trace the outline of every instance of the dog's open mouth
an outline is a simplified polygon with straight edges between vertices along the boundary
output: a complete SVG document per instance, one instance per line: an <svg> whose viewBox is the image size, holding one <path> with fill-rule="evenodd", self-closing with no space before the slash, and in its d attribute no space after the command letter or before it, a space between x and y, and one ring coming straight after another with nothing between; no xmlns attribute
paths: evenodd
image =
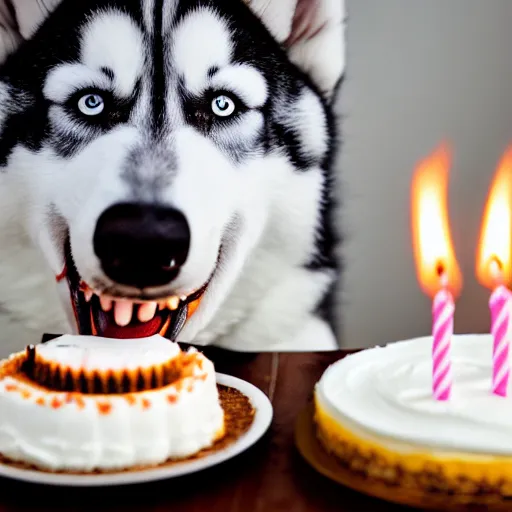
<svg viewBox="0 0 512 512"><path fill-rule="evenodd" d="M97 335L112 338L138 338L159 334L174 341L187 320L196 309L207 286L209 281L196 291L186 296L173 296L151 300L133 299L109 296L105 294L98 294L86 283L82 280L76 268L69 245L66 243L65 254L66 265L62 274L56 278L60 280L66 278L70 291L71 304L80 334L89 335Z"/></svg>

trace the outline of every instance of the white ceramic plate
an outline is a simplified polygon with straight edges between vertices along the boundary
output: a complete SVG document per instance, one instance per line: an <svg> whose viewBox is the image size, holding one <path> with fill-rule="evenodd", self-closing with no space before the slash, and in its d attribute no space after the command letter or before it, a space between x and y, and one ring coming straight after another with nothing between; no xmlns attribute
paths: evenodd
<svg viewBox="0 0 512 512"><path fill-rule="evenodd" d="M199 459L180 462L170 465L143 470L105 474L86 474L82 475L51 473L33 470L26 470L0 463L0 476L35 483L65 486L98 486L134 484L172 478L199 471L223 462L239 454L247 449L263 436L270 425L273 413L272 405L266 395L260 390L246 381L230 376L217 373L216 376L218 384L234 388L238 390L250 399L251 403L255 410L254 420L247 432L225 448Z"/></svg>

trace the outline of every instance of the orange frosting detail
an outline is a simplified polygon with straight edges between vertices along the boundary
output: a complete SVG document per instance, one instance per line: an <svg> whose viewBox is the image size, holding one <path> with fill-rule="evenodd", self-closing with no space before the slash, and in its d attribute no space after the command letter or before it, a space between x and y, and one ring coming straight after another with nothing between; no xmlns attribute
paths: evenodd
<svg viewBox="0 0 512 512"><path fill-rule="evenodd" d="M171 403L175 403L179 400L178 399L177 395L167 395L167 400Z"/></svg>
<svg viewBox="0 0 512 512"><path fill-rule="evenodd" d="M97 404L98 410L100 413L106 415L110 413L112 409L112 404L108 402L98 402Z"/></svg>
<svg viewBox="0 0 512 512"><path fill-rule="evenodd" d="M149 409L151 405L151 402L146 398L142 398L142 405L143 409Z"/></svg>
<svg viewBox="0 0 512 512"><path fill-rule="evenodd" d="M38 397L36 400L36 404L42 406L46 405L45 404L45 401L43 397Z"/></svg>
<svg viewBox="0 0 512 512"><path fill-rule="evenodd" d="M76 395L74 398L75 402L77 405L79 409L81 409L85 408L85 404L86 405L84 400L80 395Z"/></svg>
<svg viewBox="0 0 512 512"><path fill-rule="evenodd" d="M55 409L56 409L60 408L63 404L63 402L56 397L54 397L51 402L51 407Z"/></svg>
<svg viewBox="0 0 512 512"><path fill-rule="evenodd" d="M8 392L13 392L18 390L18 386L15 384L6 384L5 389Z"/></svg>
<svg viewBox="0 0 512 512"><path fill-rule="evenodd" d="M23 399L27 399L30 398L31 394L28 390L24 389L22 389L21 392L21 396Z"/></svg>

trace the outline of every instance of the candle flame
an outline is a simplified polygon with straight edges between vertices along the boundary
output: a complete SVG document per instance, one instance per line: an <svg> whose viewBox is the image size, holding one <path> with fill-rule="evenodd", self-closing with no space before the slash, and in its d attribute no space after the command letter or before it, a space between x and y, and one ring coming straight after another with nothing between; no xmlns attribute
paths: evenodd
<svg viewBox="0 0 512 512"><path fill-rule="evenodd" d="M462 287L462 276L455 255L451 238L448 217L447 197L448 193L448 178L450 162L449 150L445 145L441 145L429 156L417 164L412 181L411 208L412 234L413 247L418 281L426 294L432 297L444 286L450 289L454 296L458 296Z"/></svg>
<svg viewBox="0 0 512 512"><path fill-rule="evenodd" d="M489 190L482 223L476 263L476 275L481 284L491 289L504 282L509 282L511 278L511 228L512 221L511 217L512 179L512 145L505 152L499 164Z"/></svg>

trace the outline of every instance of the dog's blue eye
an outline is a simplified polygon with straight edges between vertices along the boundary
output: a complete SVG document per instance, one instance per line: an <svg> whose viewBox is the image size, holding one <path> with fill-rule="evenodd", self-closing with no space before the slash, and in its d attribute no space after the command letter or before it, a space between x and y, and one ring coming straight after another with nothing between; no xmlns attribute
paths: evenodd
<svg viewBox="0 0 512 512"><path fill-rule="evenodd" d="M221 95L214 98L211 105L212 110L215 115L221 117L226 117L231 116L234 112L236 107L234 101L226 95Z"/></svg>
<svg viewBox="0 0 512 512"><path fill-rule="evenodd" d="M78 107L81 112L86 115L90 116L94 116L99 114L103 111L104 107L104 100L100 95L96 94L88 94L81 97L78 102Z"/></svg>

